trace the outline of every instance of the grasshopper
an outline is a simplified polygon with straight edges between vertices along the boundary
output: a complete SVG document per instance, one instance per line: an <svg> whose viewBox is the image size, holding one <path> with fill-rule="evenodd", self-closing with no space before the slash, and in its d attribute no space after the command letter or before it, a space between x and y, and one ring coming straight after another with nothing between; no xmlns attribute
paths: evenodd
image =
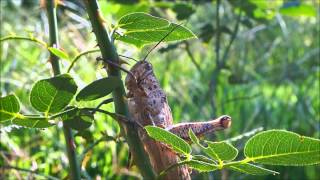
<svg viewBox="0 0 320 180"><path fill-rule="evenodd" d="M214 120L203 122L180 123L174 125L172 115L165 92L161 89L160 85L153 71L153 67L146 59L150 52L166 38L175 28L174 28L156 44L147 54L144 59L137 62L130 70L125 80L125 85L127 89L127 95L129 112L132 119L142 127L148 125L154 125L165 129L188 141L189 139L188 130L192 129L196 136L201 136L214 131L228 128L231 124L231 117L224 115ZM160 173L171 165L178 163L181 160L177 154L164 144L156 141L149 137L148 136L143 128L137 128L140 138L149 157L154 170L156 173ZM191 179L187 165L183 165L176 168L168 173L163 179Z"/></svg>

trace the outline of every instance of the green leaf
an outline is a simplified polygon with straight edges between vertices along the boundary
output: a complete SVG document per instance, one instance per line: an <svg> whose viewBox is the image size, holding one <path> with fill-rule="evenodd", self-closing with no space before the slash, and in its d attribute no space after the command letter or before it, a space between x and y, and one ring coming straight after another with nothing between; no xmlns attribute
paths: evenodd
<svg viewBox="0 0 320 180"><path fill-rule="evenodd" d="M21 116L19 116L19 117L12 120L12 124L13 124L25 127L32 128L47 128L52 126L56 124L50 123L48 120L50 119L43 117Z"/></svg>
<svg viewBox="0 0 320 180"><path fill-rule="evenodd" d="M237 154L238 154L238 150L230 144L226 142L215 142L205 141L208 145L208 147L204 147L204 146L200 144L199 140L190 128L189 131L189 137L190 137L192 142L198 145L207 155L216 160L225 161L230 161L236 158Z"/></svg>
<svg viewBox="0 0 320 180"><path fill-rule="evenodd" d="M118 25L120 28L125 29L129 31L135 31L155 29L164 27L169 26L169 21L165 20L167 19L160 18L141 12L138 12L134 13L128 14L124 16L119 20Z"/></svg>
<svg viewBox="0 0 320 180"><path fill-rule="evenodd" d="M191 151L191 146L185 141L176 135L164 129L154 126L145 126L145 128L149 136L155 139L155 140L163 142L171 146L173 150L179 153L185 154L186 155L190 155Z"/></svg>
<svg viewBox="0 0 320 180"><path fill-rule="evenodd" d="M279 174L278 172L264 168L251 164L247 163L240 163L236 164L233 164L226 168L243 173L249 174L252 175L267 175L272 174L274 175Z"/></svg>
<svg viewBox="0 0 320 180"><path fill-rule="evenodd" d="M190 138L193 143L201 146L201 145L198 138L194 133L191 128L190 128L188 132Z"/></svg>
<svg viewBox="0 0 320 180"><path fill-rule="evenodd" d="M30 99L31 105L37 110L41 112L50 113L56 113L60 111L66 107L70 102L75 94L77 90L77 86L74 81L72 77L68 74L61 74L63 75L56 76L52 78L40 80L41 81L36 82L32 89L31 88Z"/></svg>
<svg viewBox="0 0 320 180"><path fill-rule="evenodd" d="M303 16L312 17L316 17L317 13L316 8L314 6L305 4L300 4L302 5L294 6L284 7L280 9L280 13L283 15L291 16L296 17Z"/></svg>
<svg viewBox="0 0 320 180"><path fill-rule="evenodd" d="M95 81L91 83L85 87L77 94L76 99L78 101L89 101L97 99L105 96L109 94L115 89L120 86L122 82L120 78L114 76L110 76L110 77L103 78Z"/></svg>
<svg viewBox="0 0 320 180"><path fill-rule="evenodd" d="M65 125L73 129L80 131L82 131L90 127L92 124L93 118L94 120L93 114L86 110L72 107L68 107L67 109L71 109L73 110L69 111L61 116L61 118L64 122Z"/></svg>
<svg viewBox="0 0 320 180"><path fill-rule="evenodd" d="M226 142L215 142L205 141L208 145L208 149L212 151L216 155L218 160L225 161L230 161L236 158L238 151L235 147L230 144Z"/></svg>
<svg viewBox="0 0 320 180"><path fill-rule="evenodd" d="M48 50L52 53L58 57L62 59L69 59L69 56L63 51L57 48L52 47L48 47Z"/></svg>
<svg viewBox="0 0 320 180"><path fill-rule="evenodd" d="M244 148L244 153L247 158L248 159L258 163L274 165L295 166L311 165L320 163L320 140L312 138L299 135L295 133L283 130L269 130L258 134L249 139Z"/></svg>
<svg viewBox="0 0 320 180"><path fill-rule="evenodd" d="M10 120L15 117L19 115L20 108L20 104L18 98L13 94L3 97L0 97L0 121L1 123L5 121Z"/></svg>
<svg viewBox="0 0 320 180"><path fill-rule="evenodd" d="M189 167L190 167L200 172L206 172L213 171L218 169L218 166L213 164L208 163L203 161L193 160L191 160L186 163Z"/></svg>
<svg viewBox="0 0 320 180"><path fill-rule="evenodd" d="M174 28L176 29L164 39L164 42L176 41L189 39L197 37L188 29L180 25L175 24L171 23L168 27L143 31L130 31L126 32L123 36L118 36L117 38L118 40L132 44L140 48L141 47L145 45L158 42L170 32Z"/></svg>
<svg viewBox="0 0 320 180"><path fill-rule="evenodd" d="M219 160L218 155L211 149L207 147L205 147L202 145L201 145L199 140L192 130L190 128L189 130L189 136L192 142L200 147L204 153L205 153L213 159L215 160Z"/></svg>
<svg viewBox="0 0 320 180"><path fill-rule="evenodd" d="M172 9L176 14L176 18L179 20L181 20L189 18L195 11L195 10L192 5L192 4L181 2L179 3L175 3Z"/></svg>

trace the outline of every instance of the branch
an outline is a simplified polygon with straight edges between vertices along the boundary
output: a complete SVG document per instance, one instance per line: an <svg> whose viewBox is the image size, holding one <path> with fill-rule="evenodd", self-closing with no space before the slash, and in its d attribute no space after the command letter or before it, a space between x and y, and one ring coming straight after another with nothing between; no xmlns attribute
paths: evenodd
<svg viewBox="0 0 320 180"><path fill-rule="evenodd" d="M27 172L33 174L37 176L43 177L50 180L59 180L58 178L48 175L40 174L36 171L34 171L27 169L17 167L8 165L9 166L2 166L1 169L13 169L19 171Z"/></svg>
<svg viewBox="0 0 320 180"><path fill-rule="evenodd" d="M101 14L96 0L84 0L84 3L95 35L102 55L103 59L111 61L119 65L119 58L116 49L114 45L110 39L107 31L104 26L104 21ZM151 165L150 160L147 154L144 149L143 145L139 137L138 132L133 124L129 123L123 124L124 123L119 123L122 132L125 133L126 140L128 143L129 148L133 156L133 158L142 175L146 179L154 179L155 175ZM124 86L122 85L115 89L112 94L114 102L115 110L116 114L120 114L124 116L128 119L130 119L127 104L124 99L125 93ZM117 68L110 65L107 71L109 76L116 76L121 78L120 70Z"/></svg>
<svg viewBox="0 0 320 180"><path fill-rule="evenodd" d="M81 179L80 171L80 167L77 160L74 141L71 128L67 127L63 121L63 130L66 143L67 154L70 167L69 171L70 179L75 180ZM49 45L53 47L59 48L58 33L56 10L57 2L59 1L53 0L47 0L46 3L46 7L48 19L49 29ZM56 56L51 52L50 51L50 55L49 59L54 73L54 76L61 74L59 62L59 58Z"/></svg>

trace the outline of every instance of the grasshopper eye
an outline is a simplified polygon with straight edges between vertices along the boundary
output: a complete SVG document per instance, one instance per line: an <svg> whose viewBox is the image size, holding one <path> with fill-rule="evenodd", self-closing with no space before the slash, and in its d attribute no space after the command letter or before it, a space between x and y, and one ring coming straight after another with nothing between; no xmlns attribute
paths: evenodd
<svg viewBox="0 0 320 180"><path fill-rule="evenodd" d="M145 68L147 71L152 70L152 65L148 63L147 63L145 67Z"/></svg>

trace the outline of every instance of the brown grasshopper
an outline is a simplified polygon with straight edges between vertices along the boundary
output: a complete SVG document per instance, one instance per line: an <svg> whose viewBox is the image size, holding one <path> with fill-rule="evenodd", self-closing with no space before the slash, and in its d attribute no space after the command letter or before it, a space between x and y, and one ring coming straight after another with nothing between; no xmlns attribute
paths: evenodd
<svg viewBox="0 0 320 180"><path fill-rule="evenodd" d="M149 53L174 30L174 28L164 37L149 51L144 59L136 63L130 70L125 80L125 84L128 91L127 93L129 112L133 120L141 126L154 125L165 129L186 140L189 140L188 131L191 128L197 137L217 130L221 130L227 128L231 125L231 118L226 115L221 116L217 119L205 122L180 123L180 124L173 125L172 113L168 104L166 95L161 88L157 79L153 71L152 65L146 59ZM143 143L145 149L148 154L155 172L160 173L171 165L178 163L180 159L178 155L164 144L156 141L149 137L148 136L143 128L137 128L140 138ZM180 166L169 172L163 179L190 179L190 175L187 166Z"/></svg>

